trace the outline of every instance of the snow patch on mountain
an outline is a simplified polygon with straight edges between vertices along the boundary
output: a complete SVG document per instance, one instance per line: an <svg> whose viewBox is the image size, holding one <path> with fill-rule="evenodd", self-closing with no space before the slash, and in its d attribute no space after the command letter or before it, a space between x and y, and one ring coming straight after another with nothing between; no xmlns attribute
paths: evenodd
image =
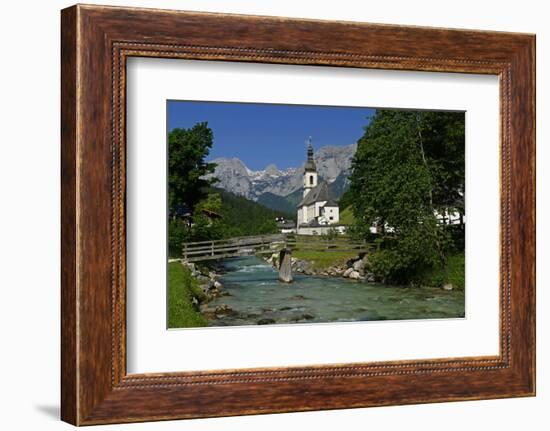
<svg viewBox="0 0 550 431"><path fill-rule="evenodd" d="M211 161L217 165L213 174L208 176L218 178L216 186L255 201L264 193L270 193L280 196L286 196L302 187L303 165L295 168L291 167L280 171L275 164L270 164L263 170L256 171L249 169L239 158L219 158ZM349 176L351 162L357 147L355 143L347 146L328 146L322 147L315 153L314 158L319 176L330 183L340 178Z"/></svg>

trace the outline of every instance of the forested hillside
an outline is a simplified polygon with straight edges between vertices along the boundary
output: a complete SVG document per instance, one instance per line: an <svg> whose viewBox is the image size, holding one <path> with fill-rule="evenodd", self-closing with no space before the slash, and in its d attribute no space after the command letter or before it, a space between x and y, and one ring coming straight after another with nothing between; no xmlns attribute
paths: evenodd
<svg viewBox="0 0 550 431"><path fill-rule="evenodd" d="M250 235L254 235L266 233L277 233L275 221L276 217L290 217L285 212L274 210L255 202L221 189L213 189L212 192L220 194L222 203L221 212L223 224L227 226L227 230L224 236L226 237Z"/></svg>
<svg viewBox="0 0 550 431"><path fill-rule="evenodd" d="M296 205L288 199L288 196L279 196L269 192L265 192L258 199L258 203L259 203L268 208L282 212L286 213L288 218L295 218L296 209Z"/></svg>

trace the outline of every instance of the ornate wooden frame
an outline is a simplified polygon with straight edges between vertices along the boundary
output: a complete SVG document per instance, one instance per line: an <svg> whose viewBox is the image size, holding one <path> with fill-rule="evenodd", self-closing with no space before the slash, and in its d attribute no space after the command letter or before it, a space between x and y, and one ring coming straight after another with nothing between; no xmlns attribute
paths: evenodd
<svg viewBox="0 0 550 431"><path fill-rule="evenodd" d="M61 43L62 49L62 220L62 344L61 419L76 425L359 407L535 395L535 35L263 17L78 5L62 11ZM500 355L493 357L467 357L430 360L258 369L127 375L125 364L125 67L127 57L136 56L251 62L493 74L500 76L501 136L501 212Z"/></svg>

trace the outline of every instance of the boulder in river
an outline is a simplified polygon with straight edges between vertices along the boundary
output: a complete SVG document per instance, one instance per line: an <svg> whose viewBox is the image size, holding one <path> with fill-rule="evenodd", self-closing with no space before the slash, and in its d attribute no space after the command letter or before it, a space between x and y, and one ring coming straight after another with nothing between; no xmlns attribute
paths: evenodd
<svg viewBox="0 0 550 431"><path fill-rule="evenodd" d="M442 289L446 291L452 291L454 287L453 284L449 283L445 283L444 285L443 283Z"/></svg>
<svg viewBox="0 0 550 431"><path fill-rule="evenodd" d="M355 271L362 272L364 269L365 264L363 260L361 259L356 261L355 261L352 266Z"/></svg>
<svg viewBox="0 0 550 431"><path fill-rule="evenodd" d="M346 269L343 274L343 277L349 277L352 272L354 271L353 267Z"/></svg>
<svg viewBox="0 0 550 431"><path fill-rule="evenodd" d="M215 316L219 318L219 317L232 316L239 314L239 313L226 304L222 304L220 305L215 307L214 312Z"/></svg>
<svg viewBox="0 0 550 431"><path fill-rule="evenodd" d="M349 273L348 277L351 279L353 279L358 280L362 278L360 273L357 271L353 270Z"/></svg>

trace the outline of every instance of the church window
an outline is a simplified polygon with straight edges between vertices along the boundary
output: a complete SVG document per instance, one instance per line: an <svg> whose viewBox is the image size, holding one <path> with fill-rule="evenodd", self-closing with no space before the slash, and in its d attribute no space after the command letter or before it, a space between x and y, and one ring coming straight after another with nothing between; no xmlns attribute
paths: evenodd
<svg viewBox="0 0 550 431"><path fill-rule="evenodd" d="M310 176L310 185L314 184L313 183L313 176Z"/></svg>

